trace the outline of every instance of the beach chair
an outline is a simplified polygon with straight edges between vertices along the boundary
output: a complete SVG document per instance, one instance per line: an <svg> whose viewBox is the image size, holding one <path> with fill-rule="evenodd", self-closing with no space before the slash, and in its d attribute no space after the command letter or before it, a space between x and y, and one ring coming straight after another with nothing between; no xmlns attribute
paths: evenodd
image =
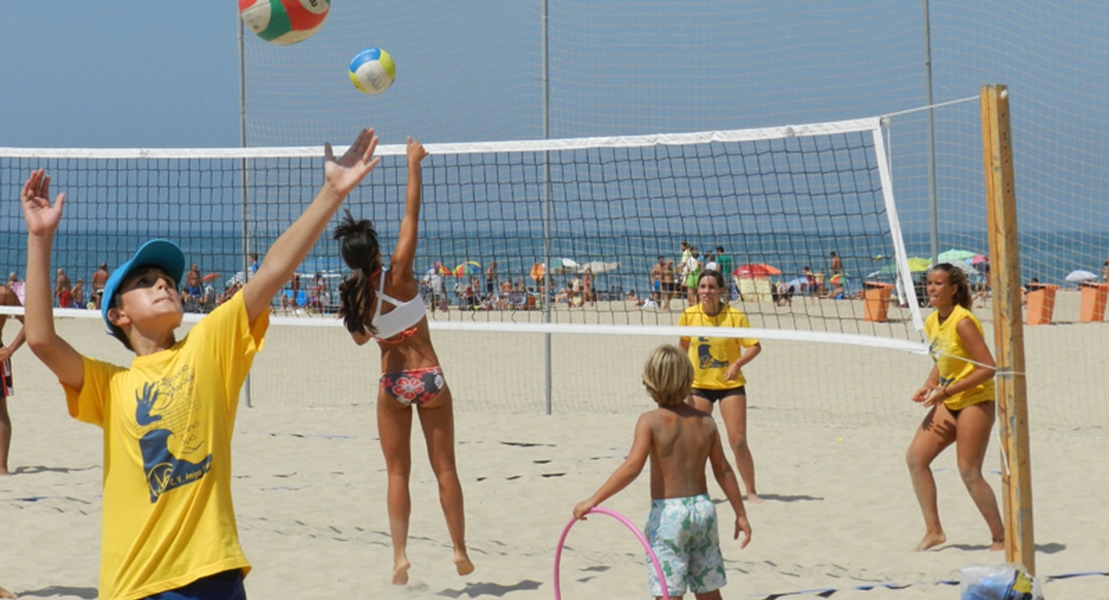
<svg viewBox="0 0 1109 600"><path fill-rule="evenodd" d="M189 295L182 299L182 303L183 311L187 313L200 313L201 309L200 298L193 295Z"/></svg>
<svg viewBox="0 0 1109 600"><path fill-rule="evenodd" d="M298 290L294 299L293 290L283 290L283 293L288 300L290 304L295 304L296 307L303 308L307 306L307 294L305 290Z"/></svg>
<svg viewBox="0 0 1109 600"><path fill-rule="evenodd" d="M200 311L204 313L208 313L215 309L217 302L217 294L215 290L212 286L206 286L202 295L198 302Z"/></svg>
<svg viewBox="0 0 1109 600"><path fill-rule="evenodd" d="M611 283L608 288L607 292L600 292L598 300L604 301L616 301L623 300L624 297L623 292L622 285L615 283Z"/></svg>

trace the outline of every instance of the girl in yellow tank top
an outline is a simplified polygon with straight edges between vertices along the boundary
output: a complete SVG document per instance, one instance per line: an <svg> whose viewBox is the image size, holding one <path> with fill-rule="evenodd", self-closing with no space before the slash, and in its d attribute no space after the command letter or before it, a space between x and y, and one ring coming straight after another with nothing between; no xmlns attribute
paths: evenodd
<svg viewBox="0 0 1109 600"><path fill-rule="evenodd" d="M682 336L678 345L687 352L694 369L695 375L688 403L699 410L712 414L714 405L718 402L728 435L728 442L735 455L737 468L751 503L762 503L756 488L754 463L747 437L747 402L746 381L740 369L761 353L761 345L756 338L694 338ZM742 312L729 306L726 302L728 292L723 274L715 270L706 270L700 273L697 285L698 303L686 309L679 320L679 326L708 327L750 327L748 319Z"/></svg>
<svg viewBox="0 0 1109 600"><path fill-rule="evenodd" d="M967 347L959 333L959 325L965 319L972 323L979 337L982 337L982 325L970 310L959 305L955 305L946 319L941 320L939 311L932 313L925 323L925 331L930 341L930 352L938 372L940 386L947 386L948 396L942 400L947 408L955 412L974 404L995 400L995 388L993 379L989 378L977 385L967 387L957 392L951 392L951 386L959 381L963 381L977 369L978 365L971 361Z"/></svg>
<svg viewBox="0 0 1109 600"><path fill-rule="evenodd" d="M970 311L971 295L964 271L943 262L929 271L926 289L928 299L935 311L926 321L925 330L931 341L930 351L935 364L923 386L913 395L912 400L930 409L910 444L906 457L915 492L925 521L926 532L917 549L926 550L944 543L946 538L938 513L936 488L930 465L941 452L953 443L957 444L957 461L965 486L986 522L991 534L991 550L1004 550L1004 527L993 489L982 475L982 467L995 417L994 382L995 363L983 336L981 324Z"/></svg>

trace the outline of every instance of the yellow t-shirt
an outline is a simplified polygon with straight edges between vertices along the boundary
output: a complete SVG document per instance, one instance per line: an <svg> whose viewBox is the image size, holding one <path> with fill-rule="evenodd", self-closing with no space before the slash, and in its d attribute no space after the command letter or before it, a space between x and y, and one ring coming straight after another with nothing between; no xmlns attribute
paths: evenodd
<svg viewBox="0 0 1109 600"><path fill-rule="evenodd" d="M129 369L84 357L84 383L81 390L65 387L69 411L75 419L102 427L104 433L102 541L99 593L103 600L130 600L181 587L199 578L234 569L251 570L239 544L231 493L231 442L240 390L256 352L262 348L269 313L263 313L250 328L241 292L197 323L185 338L169 349L134 359Z"/></svg>
<svg viewBox="0 0 1109 600"><path fill-rule="evenodd" d="M951 385L969 375L975 368L974 363L967 361L970 357L957 330L958 323L964 319L970 319L981 334L983 330L979 321L972 312L957 304L946 320L940 324L938 312L933 312L925 322L925 331L930 340L930 353L938 369L940 386ZM944 400L944 404L951 410L956 411L978 403L995 400L995 385L992 378L977 386L954 394Z"/></svg>
<svg viewBox="0 0 1109 600"><path fill-rule="evenodd" d="M689 342L688 354L694 368L694 388L715 390L736 389L745 385L745 378L741 371L736 380L729 381L724 379L728 366L740 358L743 348L757 345L759 341L753 338L714 338L698 337L694 338L682 337ZM699 303L686 309L679 319L678 326L707 327L736 327L749 328L750 324L745 314L736 308L725 304L716 316L707 316Z"/></svg>

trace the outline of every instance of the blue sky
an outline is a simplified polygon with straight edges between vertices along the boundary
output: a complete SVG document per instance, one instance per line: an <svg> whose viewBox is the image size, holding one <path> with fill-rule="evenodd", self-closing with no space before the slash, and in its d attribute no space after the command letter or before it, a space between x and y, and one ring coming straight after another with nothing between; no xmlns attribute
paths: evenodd
<svg viewBox="0 0 1109 600"><path fill-rule="evenodd" d="M194 0L183 2L124 0L109 2L38 0L31 2L4 2L0 8L0 82L0 145L14 147L216 147L239 146L238 121L237 4L232 1Z"/></svg>
<svg viewBox="0 0 1109 600"><path fill-rule="evenodd" d="M924 102L921 3L886 0L728 2L702 3L693 11L669 0L551 0L551 137L637 134L740 128L863 117L920 107ZM428 143L540 138L539 0L485 0L453 3L425 0L386 4L339 0L317 37L293 47L269 46L247 33L248 52L271 71L255 70L250 112L255 128L251 145L342 143L356 127L375 123L385 143L401 143L408 133ZM20 147L231 147L239 145L238 10L235 0L193 0L189 2L38 0L0 3L0 145ZM1013 93L1013 122L1020 197L1039 207L1061 199L1072 206L1056 220L1039 210L1028 225L1054 230L1077 226L1105 231L1109 116L1109 13L1098 0L930 0L935 101L976 96L982 83L1006 83ZM939 177L968 182L941 189L948 200L973 201L980 193L975 105L968 105L959 119L937 118ZM398 61L398 82L382 96L361 96L345 81L345 60L364 45L387 47ZM912 209L927 195L927 183L918 176L898 180L898 197ZM923 164L919 147L910 159L897 156L895 166ZM948 152L948 141L962 145L959 152ZM306 80L325 76L323 88ZM962 225L961 216L952 216L949 227ZM898 125L895 136L914 129Z"/></svg>
<svg viewBox="0 0 1109 600"><path fill-rule="evenodd" d="M861 0L820 7L793 0L773 5L720 3L686 11L667 1L593 3L579 0L551 1L552 137L612 135L762 126L791 122L851 118L907 108L923 99L916 90L907 99L878 84L878 77L909 77L919 89L919 68L905 74L898 56L920 51L913 37L920 8L890 3L869 10ZM0 3L0 83L0 145L19 147L218 147L239 145L238 13L235 0L193 0L189 2L40 0ZM261 78L253 100L277 98L294 115L286 124L305 126L307 132L287 139L258 138L262 144L313 144L347 134L350 118L334 128L315 120L324 107L374 119L388 144L403 142L403 131L440 142L540 138L539 1L487 0L446 4L438 0L418 0L382 5L343 0L334 4L326 27L314 39L292 47L266 46L247 32L248 52L277 64L271 80ZM398 61L398 84L386 94L368 100L344 83L345 60L358 48L319 46L351 33L359 44L387 47ZM859 92L849 101L827 93L799 94L800 89L818 90L830 84L846 88L848 78ZM841 36L823 26L830 18L848 23L856 33ZM311 47L329 66L291 62ZM323 74L327 83L310 91L302 82ZM902 44L900 51L876 55L874 47ZM834 67L839 62L865 65L848 73ZM834 54L812 50L830 42L840 47Z"/></svg>

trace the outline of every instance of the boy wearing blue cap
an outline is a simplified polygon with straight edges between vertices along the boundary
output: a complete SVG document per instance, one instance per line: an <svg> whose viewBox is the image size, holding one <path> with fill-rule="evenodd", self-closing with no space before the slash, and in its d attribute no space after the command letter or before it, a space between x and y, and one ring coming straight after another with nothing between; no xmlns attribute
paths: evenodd
<svg viewBox="0 0 1109 600"><path fill-rule="evenodd" d="M42 169L32 172L22 190L21 201L28 230L28 251L25 322L27 346L56 374L65 390L69 412L74 418L100 426L104 432L104 470L101 561L99 594L102 599L245 599L242 579L251 570L239 544L231 495L231 440L239 392L267 329L270 302L317 241L346 196L379 162L373 156L378 141L372 130L364 130L339 160L325 144L325 182L305 212L274 242L260 268L239 293L197 323L181 342L174 336L184 314L178 289L186 261L180 249L169 240L150 240L110 276L103 291L101 312L111 334L137 354L130 367L121 367L83 356L55 333L49 276L51 249L66 197L60 193L52 206L49 199L49 178Z"/></svg>

